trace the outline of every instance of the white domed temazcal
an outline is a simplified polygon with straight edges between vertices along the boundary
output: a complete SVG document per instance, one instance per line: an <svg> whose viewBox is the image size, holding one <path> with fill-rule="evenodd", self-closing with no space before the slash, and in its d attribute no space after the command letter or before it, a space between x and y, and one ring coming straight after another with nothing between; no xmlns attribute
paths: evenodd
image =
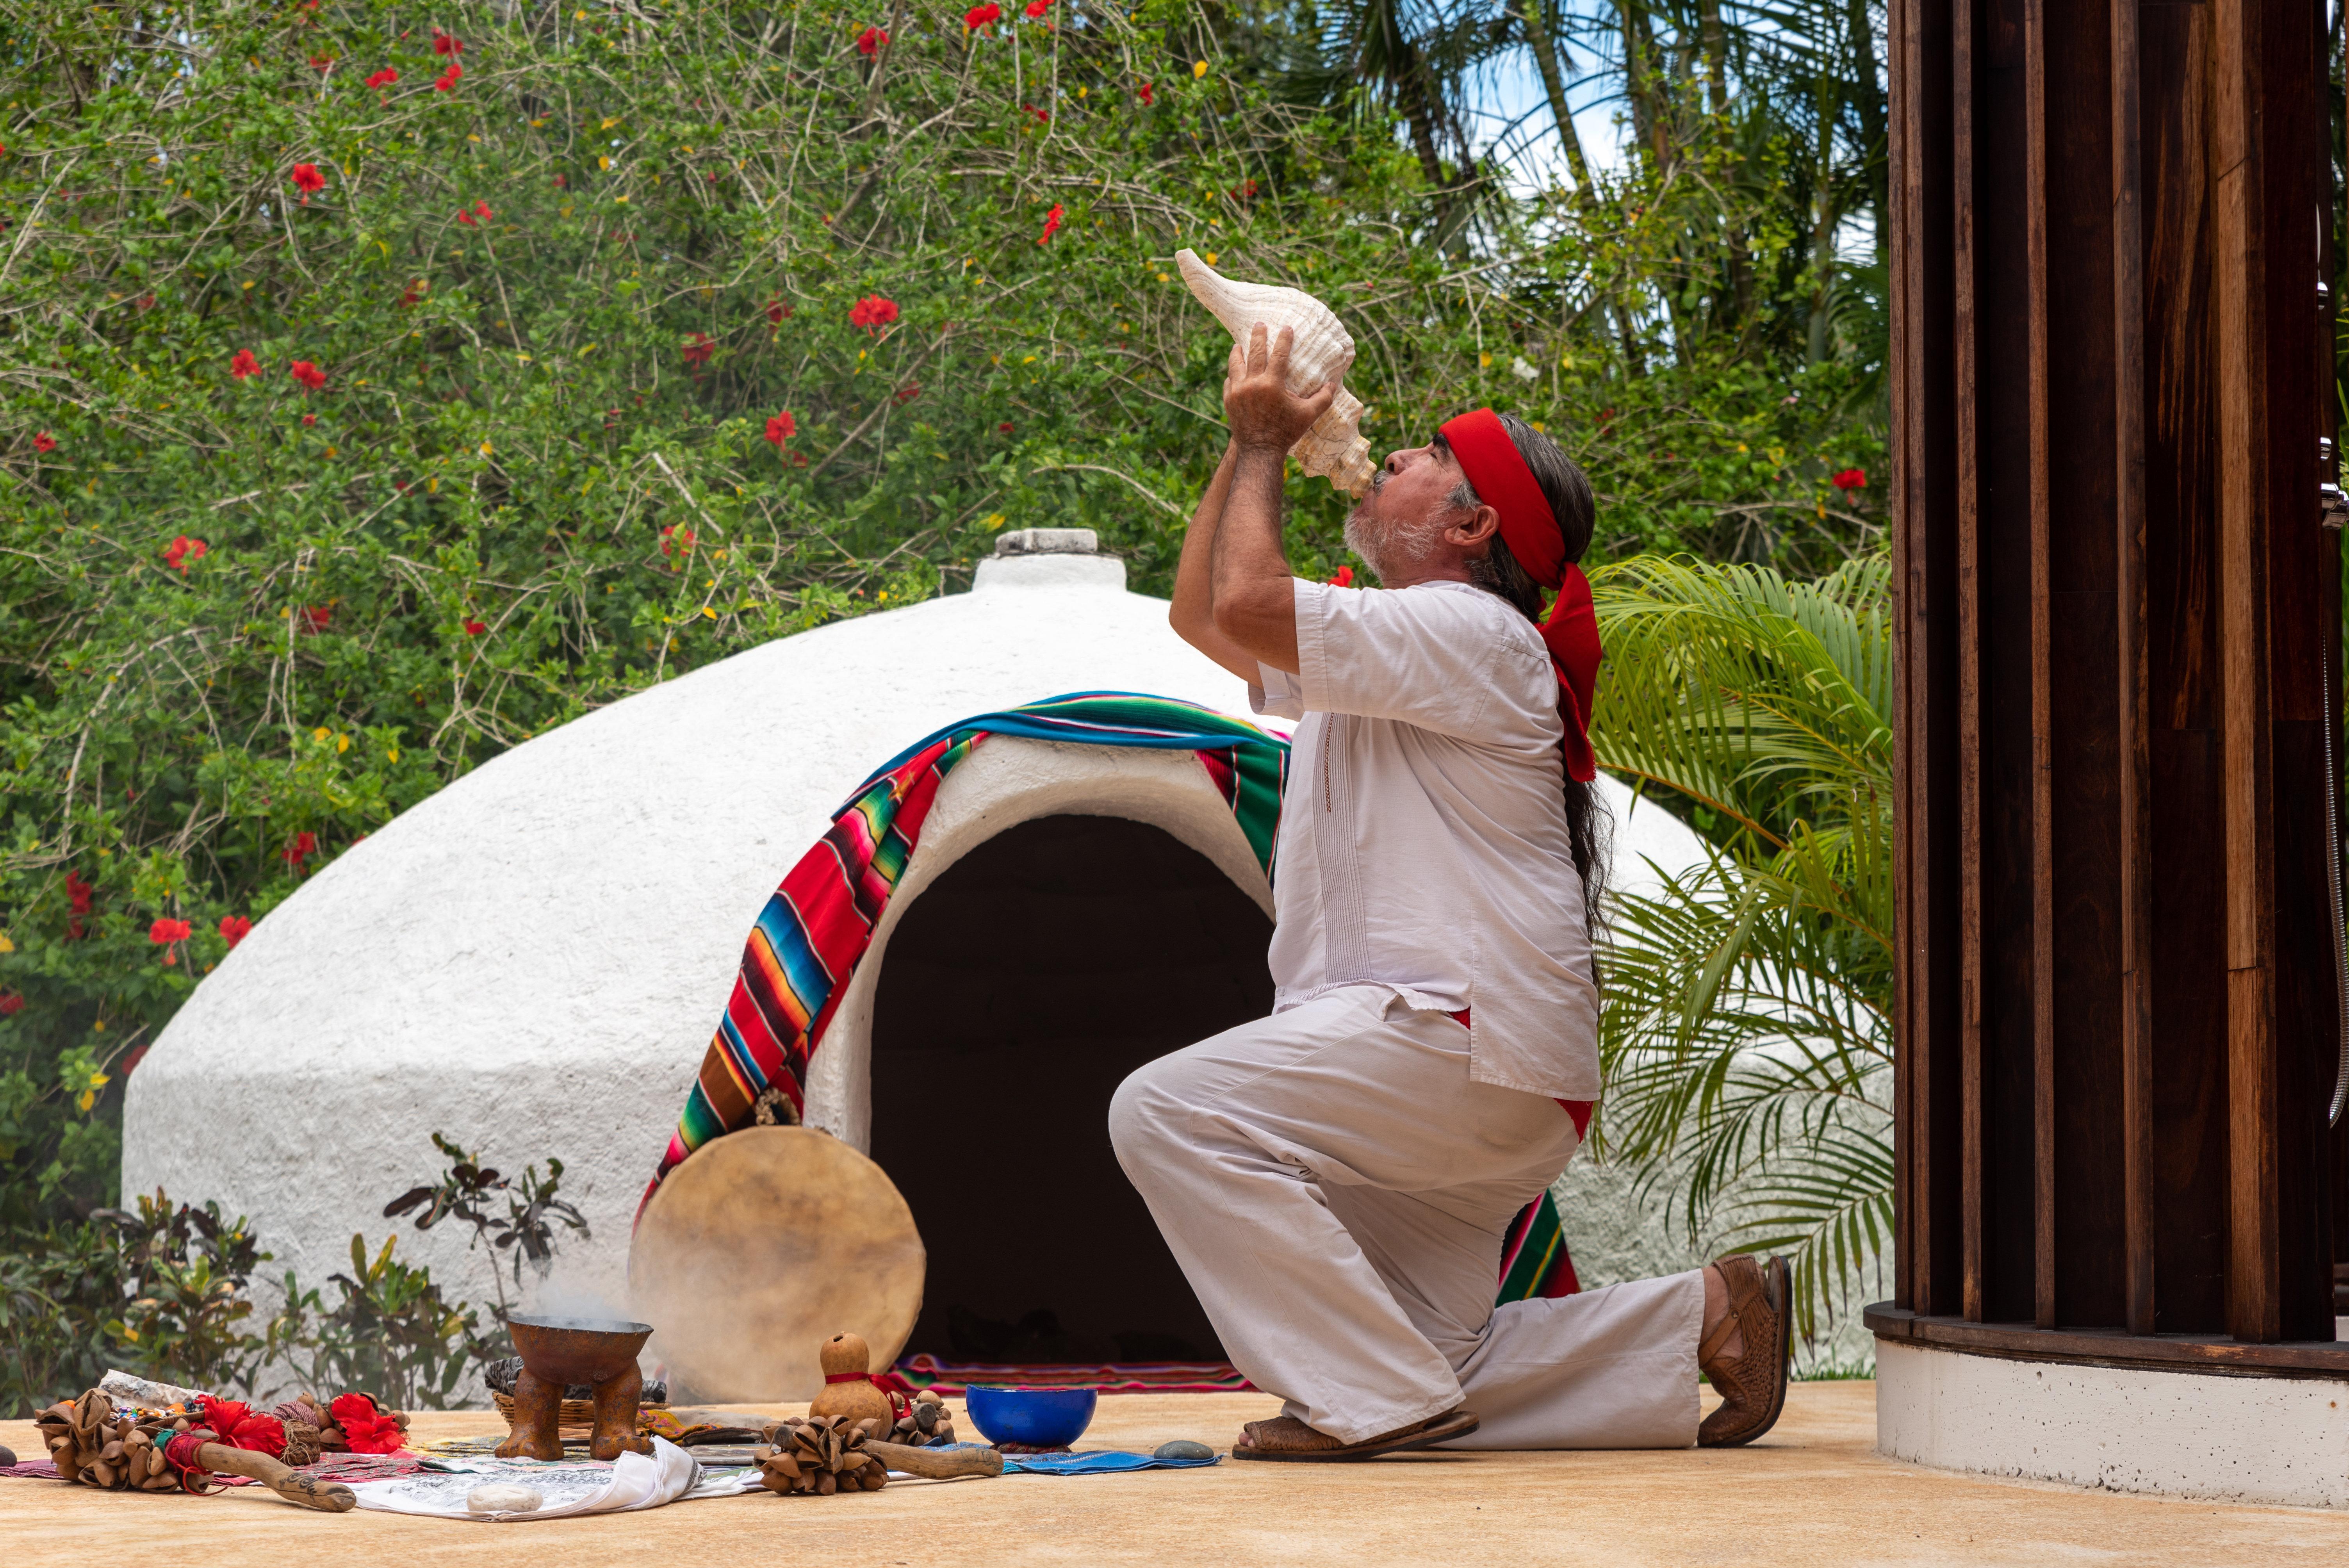
<svg viewBox="0 0 2349 1568"><path fill-rule="evenodd" d="M1083 689L1152 692L1246 716L1245 686L1174 636L1164 601L1125 592L1123 562L1094 554L1089 530L1008 534L968 593L826 626L746 651L561 727L486 763L347 851L255 927L176 1015L127 1085L122 1185L249 1214L274 1262L314 1287L347 1264L354 1233L429 1266L453 1298L492 1302L493 1258L451 1223L420 1235L380 1213L387 1200L439 1171L438 1130L507 1173L555 1156L593 1235L561 1234L555 1275L507 1295L625 1309L630 1223L730 992L747 932L766 899L859 781L913 741L959 718ZM1108 1150L1106 1099L1132 1067L1268 1007L1269 890L1220 792L1191 754L991 738L949 776L809 1075L806 1120L868 1150L905 1192L931 1257L926 1307L908 1349L978 1360L1219 1359L1206 1323ZM1675 870L1702 858L1685 829L1610 783L1620 879L1644 880L1643 856Z"/></svg>

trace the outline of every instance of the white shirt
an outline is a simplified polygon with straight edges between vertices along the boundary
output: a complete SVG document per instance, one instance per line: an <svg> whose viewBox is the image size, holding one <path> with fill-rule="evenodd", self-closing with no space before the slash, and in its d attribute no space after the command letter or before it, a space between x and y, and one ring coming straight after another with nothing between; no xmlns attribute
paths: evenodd
<svg viewBox="0 0 2349 1568"><path fill-rule="evenodd" d="M1278 1012L1350 984L1386 986L1416 1010L1471 1011L1471 1078L1565 1100L1599 1099L1598 1009L1581 882L1574 867L1563 803L1557 685L1550 657L1533 624L1503 599L1465 583L1436 582L1396 591L1359 591L1298 580L1294 591L1300 670L1296 676L1262 665L1250 699L1258 713L1298 720L1276 855L1276 929L1268 955Z"/></svg>

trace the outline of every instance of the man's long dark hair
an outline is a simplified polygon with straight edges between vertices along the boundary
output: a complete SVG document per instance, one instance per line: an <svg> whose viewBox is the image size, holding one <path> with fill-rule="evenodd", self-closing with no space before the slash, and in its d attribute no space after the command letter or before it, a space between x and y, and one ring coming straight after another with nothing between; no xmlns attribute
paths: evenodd
<svg viewBox="0 0 2349 1568"><path fill-rule="evenodd" d="M1579 562L1590 543L1595 523L1595 501L1588 479L1553 439L1514 415L1497 416L1542 490L1564 535L1566 562ZM1573 860L1583 887L1587 926L1595 950L1601 935L1612 820L1595 786L1567 776L1564 780L1563 796ZM1537 625L1545 610L1544 593L1496 533L1485 556L1468 562L1471 583L1509 602ZM1455 509L1472 510L1483 502L1464 477L1449 498Z"/></svg>

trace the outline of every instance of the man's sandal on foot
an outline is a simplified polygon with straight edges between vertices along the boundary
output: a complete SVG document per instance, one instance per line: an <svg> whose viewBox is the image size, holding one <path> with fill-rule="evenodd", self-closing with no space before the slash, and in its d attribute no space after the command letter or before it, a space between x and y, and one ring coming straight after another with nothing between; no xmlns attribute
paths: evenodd
<svg viewBox="0 0 2349 1568"><path fill-rule="evenodd" d="M1288 1416L1245 1423L1242 1441L1231 1450L1234 1460L1320 1462L1361 1460L1386 1454L1420 1449L1468 1435L1478 1429L1479 1418L1464 1410L1455 1410L1350 1445Z"/></svg>
<svg viewBox="0 0 2349 1568"><path fill-rule="evenodd" d="M1736 1446L1751 1442L1771 1429L1783 1410L1791 1366L1791 1270L1784 1258L1774 1256L1762 1263L1747 1254L1735 1254L1714 1261L1728 1292L1730 1311L1700 1345L1699 1367L1723 1398L1723 1403L1700 1425L1699 1444L1704 1447ZM1721 1354L1733 1330L1742 1336L1743 1348L1733 1359Z"/></svg>

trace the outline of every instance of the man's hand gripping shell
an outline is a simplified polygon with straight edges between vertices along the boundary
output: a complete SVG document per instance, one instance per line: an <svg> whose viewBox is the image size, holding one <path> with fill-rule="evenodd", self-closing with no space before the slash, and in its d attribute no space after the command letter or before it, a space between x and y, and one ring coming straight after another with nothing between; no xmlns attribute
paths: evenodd
<svg viewBox="0 0 2349 1568"><path fill-rule="evenodd" d="M1302 397L1289 390L1289 365L1295 329L1283 325L1275 335L1261 322L1253 325L1245 342L1235 341L1228 364L1223 400L1232 438L1237 448L1286 453L1331 405L1342 383L1333 379Z"/></svg>

